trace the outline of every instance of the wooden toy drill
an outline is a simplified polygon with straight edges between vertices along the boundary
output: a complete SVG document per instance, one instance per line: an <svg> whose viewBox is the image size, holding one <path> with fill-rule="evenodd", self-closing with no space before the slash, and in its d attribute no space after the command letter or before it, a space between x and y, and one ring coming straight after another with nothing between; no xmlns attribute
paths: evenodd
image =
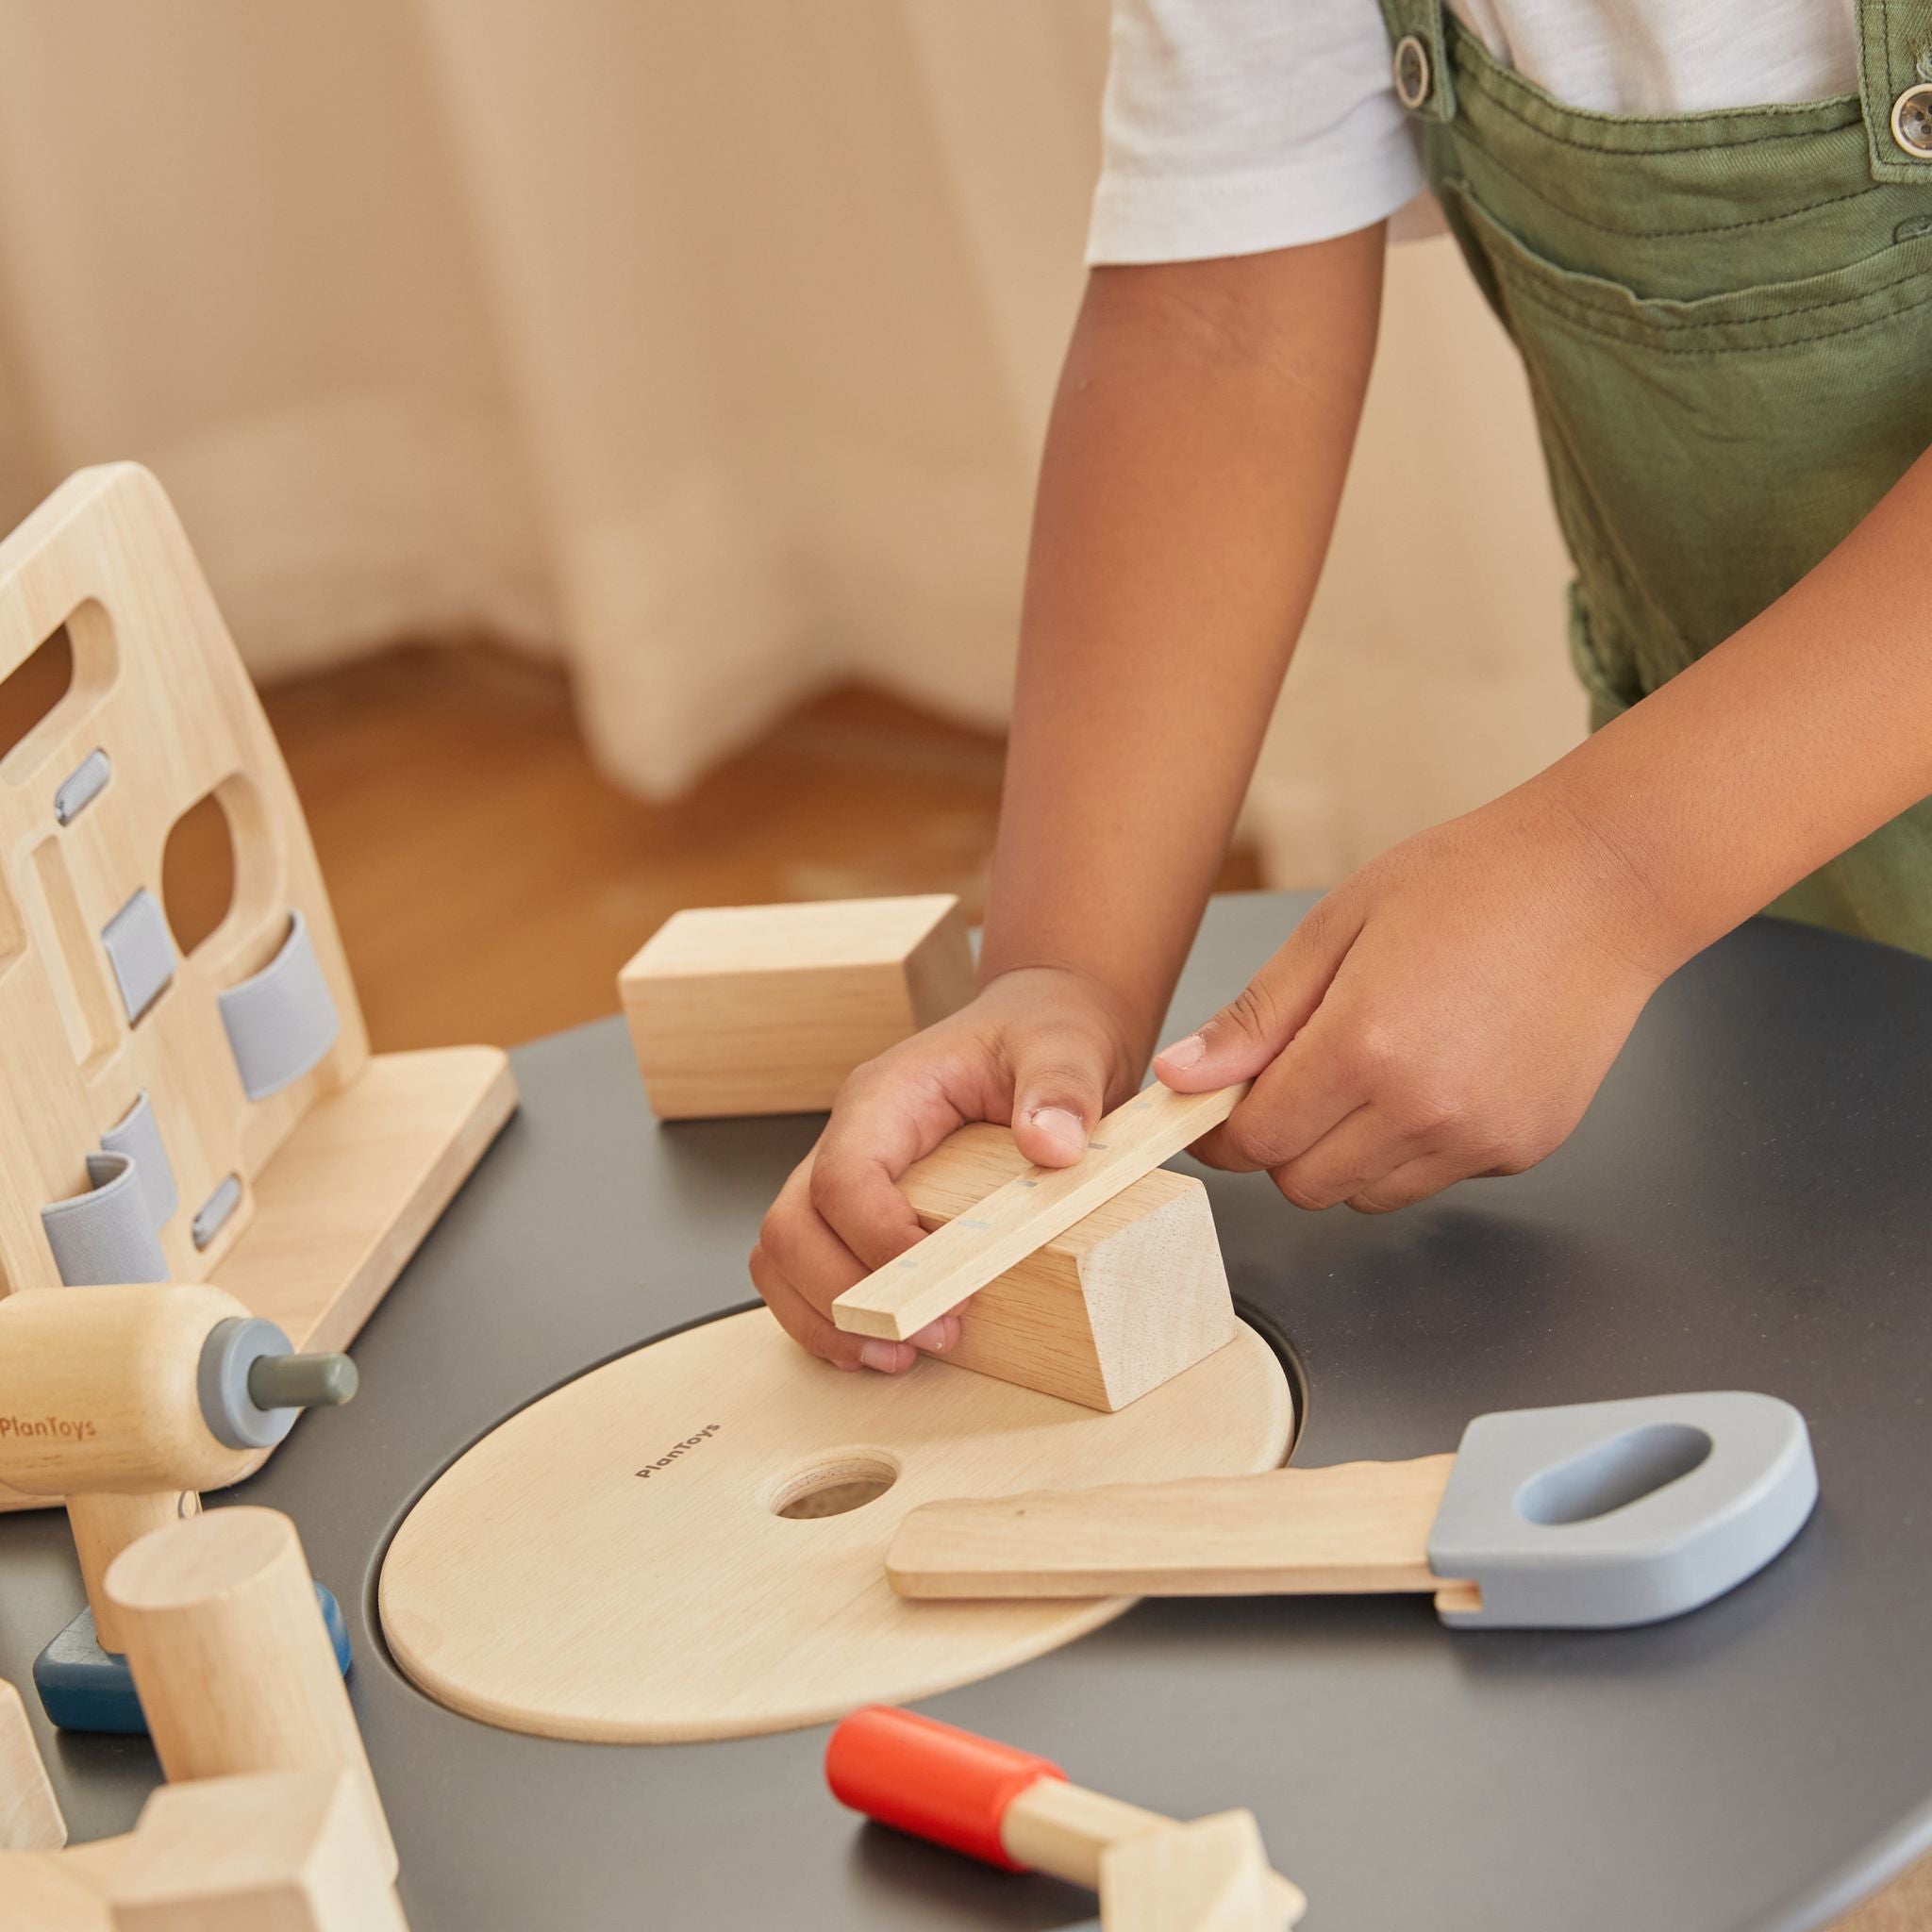
<svg viewBox="0 0 1932 1932"><path fill-rule="evenodd" d="M50 1720L67 1729L139 1731L145 1728L126 1665L123 1616L103 1587L108 1568L141 1536L199 1510L199 1491L235 1482L290 1431L300 1408L345 1403L356 1391L356 1368L342 1354L295 1354L283 1331L220 1290L203 1285L143 1285L25 1290L0 1300L0 1481L31 1495L65 1498L90 1607L48 1645L35 1664L35 1680ZM347 1637L334 1598L316 1586L343 1668Z"/></svg>

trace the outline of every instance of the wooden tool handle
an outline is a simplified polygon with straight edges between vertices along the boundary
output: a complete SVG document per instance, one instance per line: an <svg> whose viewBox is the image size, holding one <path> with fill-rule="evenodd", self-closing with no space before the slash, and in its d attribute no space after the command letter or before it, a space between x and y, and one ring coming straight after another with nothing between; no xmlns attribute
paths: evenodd
<svg viewBox="0 0 1932 1932"><path fill-rule="evenodd" d="M0 1481L29 1493L54 1495L200 1491L234 1483L258 1459L255 1451L227 1447L213 1436L204 1417L197 1383L203 1345L216 1324L249 1314L237 1298L209 1285L141 1284L32 1290L0 1298Z"/></svg>
<svg viewBox="0 0 1932 1932"><path fill-rule="evenodd" d="M1011 1871L1041 1871L1068 1882L1097 1890L1108 1847L1174 1823L1159 1814L1067 1782L1058 1767L1043 1757L910 1711L877 1706L858 1709L835 1726L824 1757L827 1782L839 1801L878 1821ZM1291 1924L1306 1907L1298 1888L1270 1871L1266 1891L1281 1924Z"/></svg>
<svg viewBox="0 0 1932 1932"><path fill-rule="evenodd" d="M838 1297L831 1307L836 1325L849 1332L903 1341L952 1308L1099 1206L1225 1120L1249 1089L1247 1083L1184 1096L1157 1083L1101 1119L1081 1160L1064 1169L1033 1168L990 1193L972 1213L960 1215Z"/></svg>
<svg viewBox="0 0 1932 1932"><path fill-rule="evenodd" d="M1344 1464L1326 1468L928 1503L908 1513L888 1550L886 1567L892 1588L905 1597L1008 1598L1424 1591L1444 1587L1429 1568L1426 1541L1456 1457L1442 1454L1402 1462Z"/></svg>

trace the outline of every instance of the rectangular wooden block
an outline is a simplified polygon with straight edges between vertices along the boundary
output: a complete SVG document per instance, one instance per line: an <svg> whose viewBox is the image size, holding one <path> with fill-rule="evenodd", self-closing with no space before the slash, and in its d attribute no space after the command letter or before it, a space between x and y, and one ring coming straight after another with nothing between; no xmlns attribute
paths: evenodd
<svg viewBox="0 0 1932 1932"><path fill-rule="evenodd" d="M164 1785L149 1798L112 1883L114 1932L408 1932L393 1890L394 1855L375 1839L366 1804L350 1772L283 1771Z"/></svg>
<svg viewBox="0 0 1932 1932"><path fill-rule="evenodd" d="M965 923L951 894L691 910L675 913L618 975L621 998L654 1112L665 1119L814 1111L828 1109L841 1083L854 1068L966 1003L974 993L974 972Z"/></svg>
<svg viewBox="0 0 1932 1932"><path fill-rule="evenodd" d="M961 1340L947 1360L1101 1410L1118 1410L1234 1339L1236 1321L1206 1190L1195 1178L1158 1169L1142 1176L980 1290L964 1307ZM928 1232L969 1212L993 1190L1031 1169L1005 1127L979 1123L961 1129L908 1172L900 1183Z"/></svg>

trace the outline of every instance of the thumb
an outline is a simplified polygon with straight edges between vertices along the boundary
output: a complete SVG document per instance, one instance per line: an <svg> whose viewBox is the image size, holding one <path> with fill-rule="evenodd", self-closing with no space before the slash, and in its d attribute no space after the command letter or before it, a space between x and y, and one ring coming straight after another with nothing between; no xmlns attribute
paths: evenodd
<svg viewBox="0 0 1932 1932"><path fill-rule="evenodd" d="M1191 1034L1165 1048L1153 1061L1155 1074L1172 1091L1186 1093L1204 1091L1255 1077L1273 1062L1315 1011L1360 927L1360 919L1333 914L1326 900L1320 902L1242 991Z"/></svg>
<svg viewBox="0 0 1932 1932"><path fill-rule="evenodd" d="M1018 1151L1038 1165L1056 1168L1071 1165L1085 1153L1089 1134L1103 1111L1108 1062L1104 1047L1058 1032L1024 1046L1015 1054L1012 1124Z"/></svg>

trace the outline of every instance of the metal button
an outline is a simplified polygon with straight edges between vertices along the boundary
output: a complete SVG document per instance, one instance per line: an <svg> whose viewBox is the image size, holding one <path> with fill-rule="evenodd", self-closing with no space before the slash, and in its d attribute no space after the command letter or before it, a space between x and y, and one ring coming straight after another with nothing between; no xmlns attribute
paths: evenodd
<svg viewBox="0 0 1932 1932"><path fill-rule="evenodd" d="M1917 158L1932 160L1932 80L1907 89L1895 99L1890 117L1891 131L1898 147ZM1400 88L1398 49L1398 92Z"/></svg>
<svg viewBox="0 0 1932 1932"><path fill-rule="evenodd" d="M1393 81L1398 99L1405 108L1412 110L1421 107L1431 92L1432 77L1429 56L1424 42L1415 34L1403 36L1395 46L1393 60ZM1898 121L1894 110L1894 126Z"/></svg>

